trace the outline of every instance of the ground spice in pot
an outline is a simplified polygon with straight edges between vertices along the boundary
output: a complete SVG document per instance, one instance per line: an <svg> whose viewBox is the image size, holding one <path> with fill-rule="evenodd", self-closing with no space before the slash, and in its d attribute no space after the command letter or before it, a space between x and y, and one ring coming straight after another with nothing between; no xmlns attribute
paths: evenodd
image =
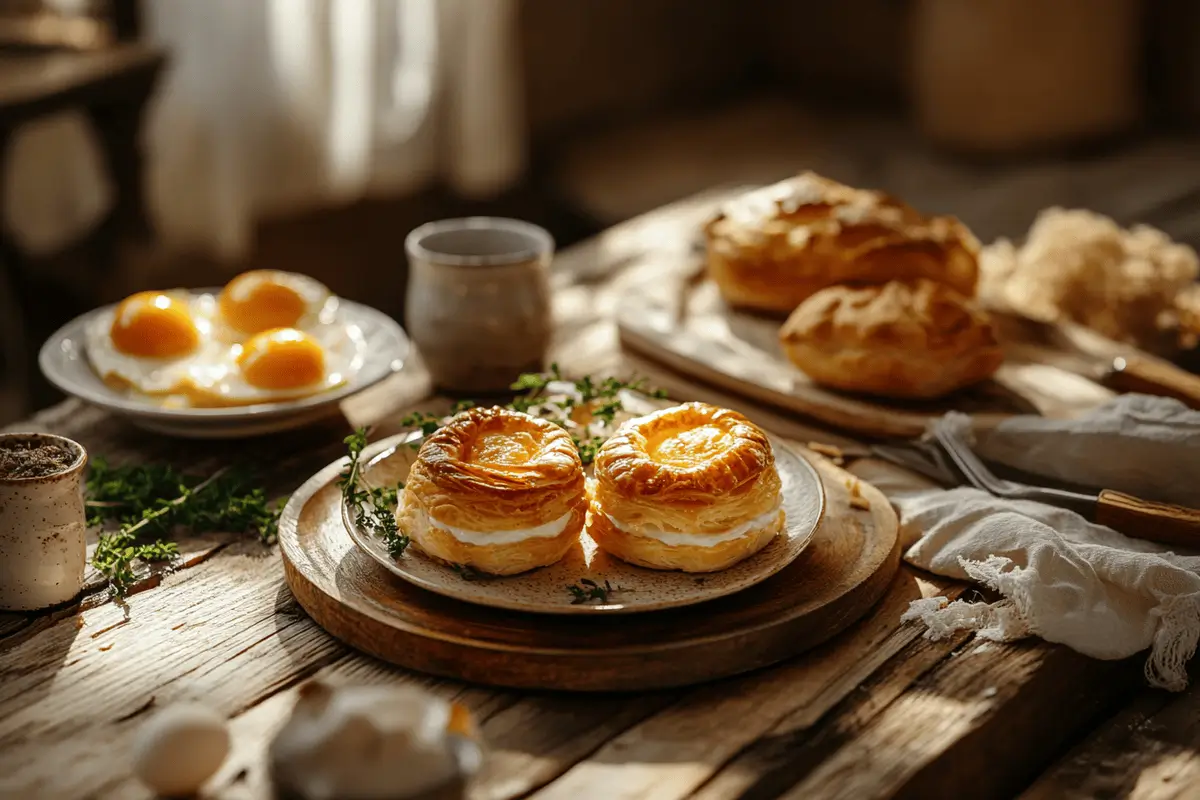
<svg viewBox="0 0 1200 800"><path fill-rule="evenodd" d="M75 462L76 456L73 452L57 445L37 442L11 442L0 446L0 479L23 479L44 477L63 472Z"/></svg>

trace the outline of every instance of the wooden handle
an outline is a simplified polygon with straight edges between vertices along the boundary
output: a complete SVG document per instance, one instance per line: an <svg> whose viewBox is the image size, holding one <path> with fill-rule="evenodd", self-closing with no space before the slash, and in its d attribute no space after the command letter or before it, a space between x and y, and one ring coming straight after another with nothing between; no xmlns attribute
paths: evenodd
<svg viewBox="0 0 1200 800"><path fill-rule="evenodd" d="M1111 387L1121 392L1132 392L1171 397L1181 400L1191 408L1200 410L1200 376L1186 371L1167 362L1135 355L1128 355L1114 361L1114 365L1108 381Z"/></svg>
<svg viewBox="0 0 1200 800"><path fill-rule="evenodd" d="M1170 545L1177 545L1200 549L1200 510L1167 504L1148 501L1116 491L1105 490L1100 493L1095 517L1097 522L1132 537Z"/></svg>

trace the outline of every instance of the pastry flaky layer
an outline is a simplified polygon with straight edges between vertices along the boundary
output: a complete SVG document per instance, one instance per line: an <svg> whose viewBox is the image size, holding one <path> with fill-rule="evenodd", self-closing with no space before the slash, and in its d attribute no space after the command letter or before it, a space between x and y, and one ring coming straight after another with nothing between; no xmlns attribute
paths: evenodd
<svg viewBox="0 0 1200 800"><path fill-rule="evenodd" d="M979 241L956 218L943 216L928 217L884 193L851 188L809 172L742 196L727 204L705 227L708 271L727 302L732 305L786 316L809 296L828 286L844 283L880 283L893 279L924 278L941 282L968 296L974 296L978 273Z"/></svg>
<svg viewBox="0 0 1200 800"><path fill-rule="evenodd" d="M736 412L701 403L688 403L628 421L599 449L594 464L588 532L602 550L632 563L651 568L704 572L724 569L763 549L784 527L781 486L771 446L763 431Z"/></svg>
<svg viewBox="0 0 1200 800"><path fill-rule="evenodd" d="M926 280L890 282L879 286L840 286L827 288L805 301L789 318L779 333L786 357L818 383L842 390L898 398L935 398L992 376L1004 359L987 314L972 301L944 285Z"/></svg>
<svg viewBox="0 0 1200 800"><path fill-rule="evenodd" d="M584 472L576 447L566 430L550 422L505 408L474 408L456 416L423 443L412 466L396 513L399 526L421 550L435 557L491 574L512 574L557 562L577 541L587 510Z"/></svg>

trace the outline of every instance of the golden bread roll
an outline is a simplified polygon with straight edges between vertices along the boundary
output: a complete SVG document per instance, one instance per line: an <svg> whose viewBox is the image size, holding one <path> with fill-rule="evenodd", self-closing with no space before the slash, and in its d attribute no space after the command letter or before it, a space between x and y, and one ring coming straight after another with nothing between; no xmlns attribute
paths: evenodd
<svg viewBox="0 0 1200 800"><path fill-rule="evenodd" d="M458 415L424 441L412 466L397 509L398 526L422 551L438 559L495 575L510 575L555 563L575 545L585 522L587 505L583 468L574 442L564 429L548 421L500 407L471 409Z"/></svg>
<svg viewBox="0 0 1200 800"><path fill-rule="evenodd" d="M785 355L817 383L843 390L897 398L934 398L990 377L1004 360L987 314L969 299L945 285L927 280L889 282L881 285L829 287L812 296L793 312L779 333Z"/></svg>
<svg viewBox="0 0 1200 800"><path fill-rule="evenodd" d="M599 450L594 462L588 532L602 550L628 562L648 568L708 572L724 569L758 552L785 528L780 481L771 446L764 432L736 412L701 403L687 403L627 421Z"/></svg>
<svg viewBox="0 0 1200 800"><path fill-rule="evenodd" d="M781 315L788 314L811 295L828 286L844 283L881 283L894 279L924 278L939 281L970 297L974 295L978 272L979 241L955 217L927 217L881 192L854 189L809 172L745 195L727 204L705 227L708 271L726 301L734 306Z"/></svg>

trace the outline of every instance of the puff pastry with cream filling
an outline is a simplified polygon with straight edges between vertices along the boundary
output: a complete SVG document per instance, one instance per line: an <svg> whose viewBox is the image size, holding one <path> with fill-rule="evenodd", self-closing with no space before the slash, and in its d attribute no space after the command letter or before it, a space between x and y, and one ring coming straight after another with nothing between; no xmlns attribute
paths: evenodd
<svg viewBox="0 0 1200 800"><path fill-rule="evenodd" d="M701 572L720 571L758 552L785 528L780 481L770 443L763 431L736 412L701 403L688 403L628 421L600 448L594 463L595 474L590 486L591 503L587 531L601 549L628 562L649 568Z"/></svg>
<svg viewBox="0 0 1200 800"><path fill-rule="evenodd" d="M586 518L587 506L583 468L575 445L566 430L548 421L500 407L471 409L458 415L424 441L411 468L397 511L398 525L422 551L438 559L494 575L510 575L551 564L563 557L577 542Z"/></svg>

